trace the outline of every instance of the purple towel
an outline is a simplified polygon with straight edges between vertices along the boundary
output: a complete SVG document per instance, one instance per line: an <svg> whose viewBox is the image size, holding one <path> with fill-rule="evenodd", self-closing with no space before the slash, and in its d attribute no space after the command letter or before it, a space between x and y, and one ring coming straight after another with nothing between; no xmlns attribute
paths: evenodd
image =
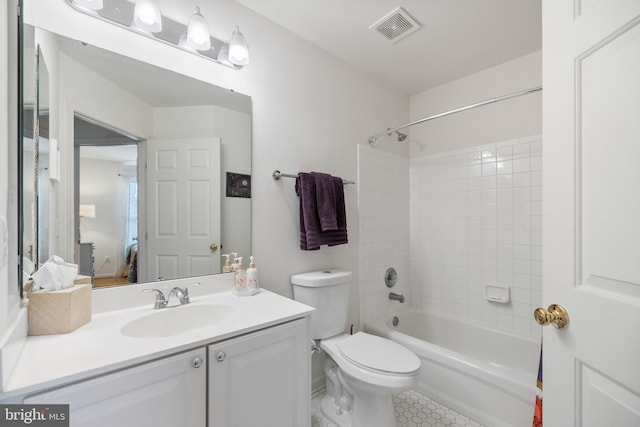
<svg viewBox="0 0 640 427"><path fill-rule="evenodd" d="M328 174L316 172L311 172L310 175L314 178L315 184L317 209L320 225L322 231L336 230L338 229L337 218L337 202L336 187L334 177Z"/></svg>
<svg viewBox="0 0 640 427"><path fill-rule="evenodd" d="M325 210L329 209L328 204L322 197L323 189L319 190L317 186L315 177L311 174L307 173L299 173L296 182L296 192L300 199L300 248L304 250L318 250L322 244L331 246L348 243L346 220L346 212L344 200L344 192L341 178L331 177L334 186L335 202L335 215L336 229L323 231L318 206L318 196Z"/></svg>

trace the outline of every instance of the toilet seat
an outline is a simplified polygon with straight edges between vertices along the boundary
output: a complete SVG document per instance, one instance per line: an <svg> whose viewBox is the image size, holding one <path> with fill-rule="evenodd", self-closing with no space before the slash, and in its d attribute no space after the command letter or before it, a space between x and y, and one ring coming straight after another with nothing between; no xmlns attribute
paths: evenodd
<svg viewBox="0 0 640 427"><path fill-rule="evenodd" d="M420 368L421 363L418 357L408 349L390 340L378 336L372 335L362 332L358 332L341 341L338 345L341 355L350 362L364 369L384 374L401 375L414 375Z"/></svg>

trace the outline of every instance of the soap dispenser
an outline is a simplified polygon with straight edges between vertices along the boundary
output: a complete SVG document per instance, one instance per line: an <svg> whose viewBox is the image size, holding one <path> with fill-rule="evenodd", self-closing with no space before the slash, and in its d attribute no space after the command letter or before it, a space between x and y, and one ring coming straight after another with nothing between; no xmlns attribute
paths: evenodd
<svg viewBox="0 0 640 427"><path fill-rule="evenodd" d="M229 257L231 256L228 254L222 254L223 257L227 257L222 270L224 274L225 273L229 273L233 271L233 270Z"/></svg>
<svg viewBox="0 0 640 427"><path fill-rule="evenodd" d="M231 253L231 256L232 254L234 258L232 262L232 270L234 273L237 269L238 265L238 253Z"/></svg>
<svg viewBox="0 0 640 427"><path fill-rule="evenodd" d="M246 276L246 272L243 267L242 261L242 257L234 259L234 262L237 261L237 264L235 272L234 285L233 293L237 295L245 295L247 292Z"/></svg>
<svg viewBox="0 0 640 427"><path fill-rule="evenodd" d="M259 288L258 272L254 262L254 257L250 255L250 262L249 267L246 272L247 276L247 290L251 291L255 290L256 292L259 291L260 286Z"/></svg>

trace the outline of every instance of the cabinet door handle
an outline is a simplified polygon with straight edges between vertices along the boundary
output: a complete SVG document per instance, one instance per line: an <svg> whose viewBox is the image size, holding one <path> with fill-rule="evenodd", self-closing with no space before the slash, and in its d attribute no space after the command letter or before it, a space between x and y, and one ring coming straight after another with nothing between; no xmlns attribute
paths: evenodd
<svg viewBox="0 0 640 427"><path fill-rule="evenodd" d="M216 356L217 361L220 362L224 361L226 359L226 355L225 353L221 351Z"/></svg>
<svg viewBox="0 0 640 427"><path fill-rule="evenodd" d="M197 368L201 367L203 362L201 358L199 357L195 357L192 362L192 366L195 368Z"/></svg>

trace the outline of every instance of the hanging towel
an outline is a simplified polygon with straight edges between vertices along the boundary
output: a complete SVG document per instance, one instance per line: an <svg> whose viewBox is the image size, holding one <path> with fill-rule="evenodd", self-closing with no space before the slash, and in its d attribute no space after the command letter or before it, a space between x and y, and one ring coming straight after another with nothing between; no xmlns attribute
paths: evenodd
<svg viewBox="0 0 640 427"><path fill-rule="evenodd" d="M342 179L337 177L330 177L333 183L335 198L335 204L334 208L336 225L335 229L322 230L318 201L320 199L323 210L330 210L322 194L326 189L327 185L325 181L325 188L318 188L315 177L312 173L299 173L296 182L296 191L300 201L300 249L305 250L318 250L322 244L332 246L348 243L346 217Z"/></svg>
<svg viewBox="0 0 640 427"><path fill-rule="evenodd" d="M542 343L541 345L538 374L537 379L537 387L538 389L535 400L534 414L533 418L532 427L543 427L542 396L542 390L543 386L542 379Z"/></svg>
<svg viewBox="0 0 640 427"><path fill-rule="evenodd" d="M337 191L335 183L335 178L328 174L316 172L312 172L309 174L314 178L316 190L316 198L318 215L320 223L321 231L338 230L337 217Z"/></svg>

